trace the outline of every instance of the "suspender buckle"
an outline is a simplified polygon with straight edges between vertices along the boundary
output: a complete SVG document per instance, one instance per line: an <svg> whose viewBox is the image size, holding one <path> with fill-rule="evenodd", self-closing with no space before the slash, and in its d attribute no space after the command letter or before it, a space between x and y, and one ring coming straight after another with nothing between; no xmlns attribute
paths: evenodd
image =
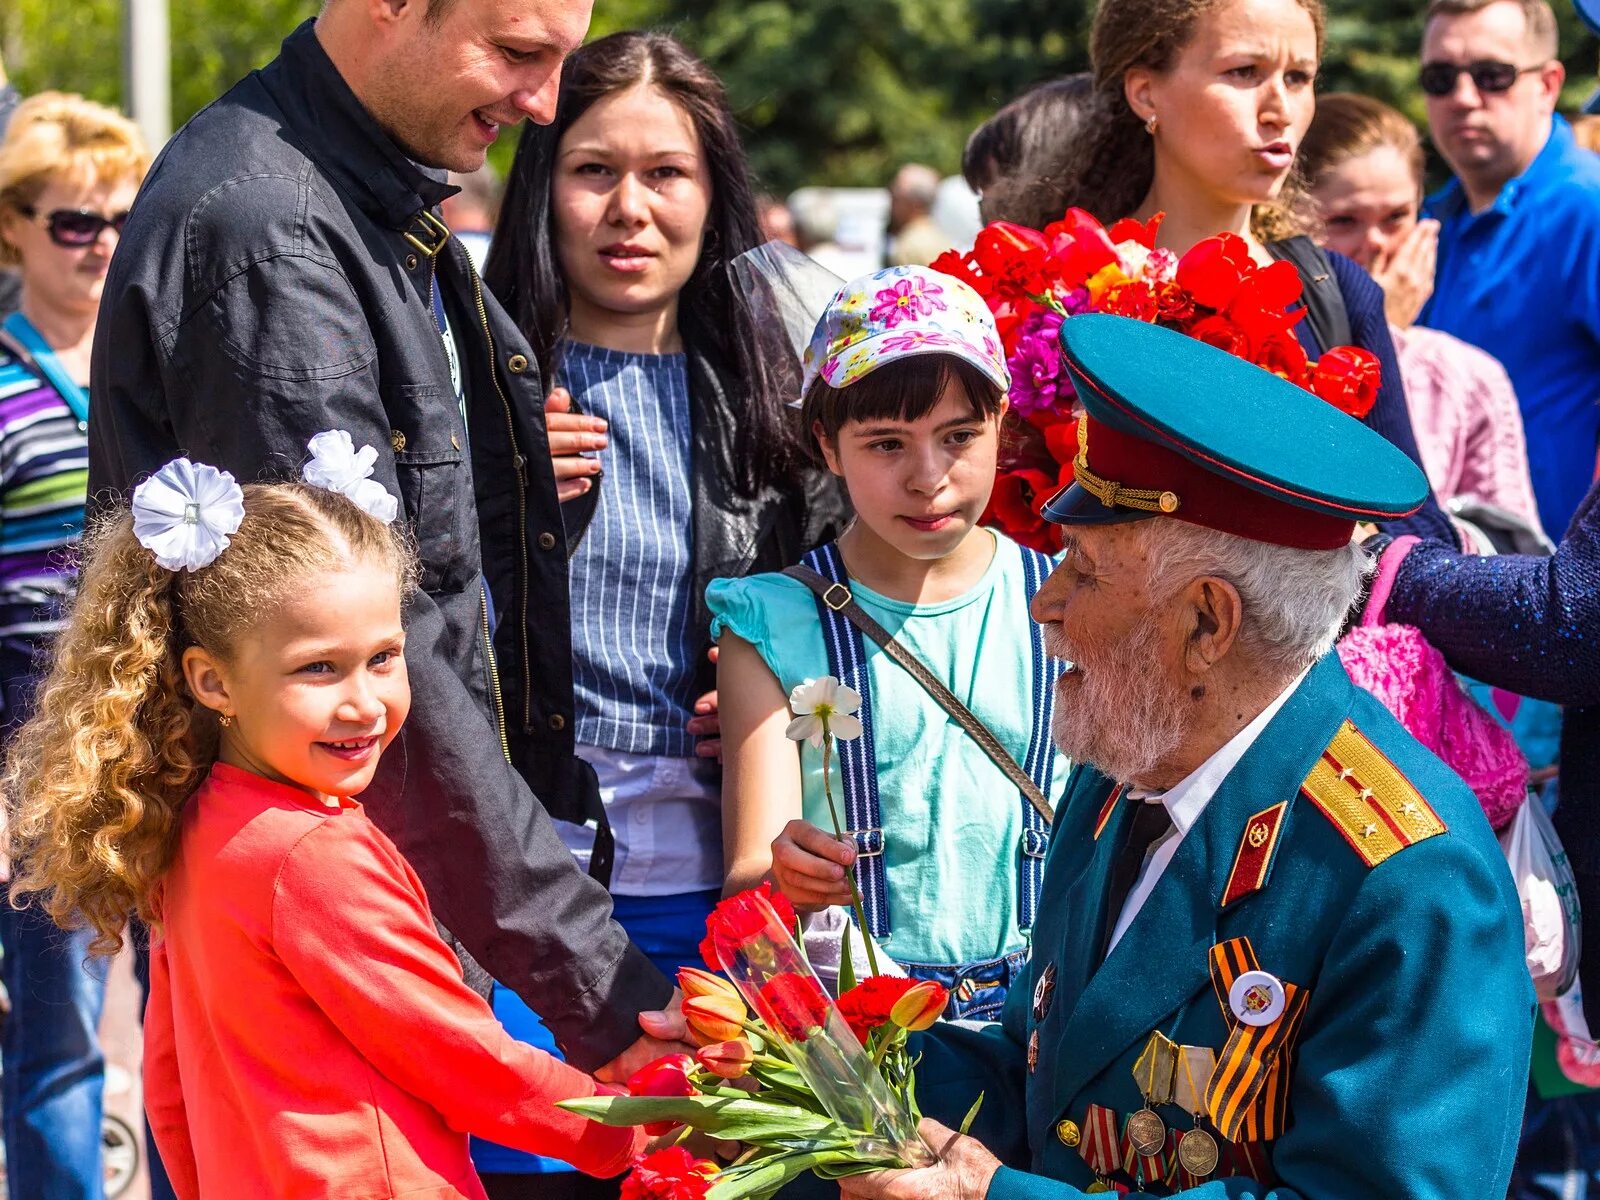
<svg viewBox="0 0 1600 1200"><path fill-rule="evenodd" d="M861 830L847 830L857 850L858 857L865 858L881 856L884 851L884 839L881 827Z"/></svg>
<svg viewBox="0 0 1600 1200"><path fill-rule="evenodd" d="M835 582L822 596L823 601L834 612L840 612L849 606L853 600L852 592L844 584Z"/></svg>
<svg viewBox="0 0 1600 1200"><path fill-rule="evenodd" d="M412 228L402 233L405 240L420 252L430 258L434 258L444 247L451 235L449 228L428 209L423 209L413 220Z"/></svg>
<svg viewBox="0 0 1600 1200"><path fill-rule="evenodd" d="M1029 828L1024 831L1021 843L1021 850L1024 857L1035 859L1045 859L1049 844L1049 832L1045 830Z"/></svg>

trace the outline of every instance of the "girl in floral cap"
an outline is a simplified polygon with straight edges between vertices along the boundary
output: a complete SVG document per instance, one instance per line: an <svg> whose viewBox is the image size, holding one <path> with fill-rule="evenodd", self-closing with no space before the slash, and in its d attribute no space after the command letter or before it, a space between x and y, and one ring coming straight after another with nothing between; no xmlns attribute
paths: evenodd
<svg viewBox="0 0 1600 1200"><path fill-rule="evenodd" d="M951 988L950 1016L994 1016L1026 954L1048 833L1047 810L1065 786L1066 767L1048 737L1055 671L1027 609L1052 562L978 523L989 501L1010 380L992 316L972 287L926 268L902 266L857 279L834 296L807 349L801 420L819 460L844 481L857 515L843 536L805 557L807 571L718 580L707 593L720 652L718 684L723 724L725 842L731 893L770 877L802 912L850 903L853 869L871 933L907 972ZM861 735L838 745L845 839L834 838L818 747L788 740L791 690L830 675L861 695ZM851 604L874 620L989 730L1012 766L1005 768L923 683L846 617Z"/></svg>
<svg viewBox="0 0 1600 1200"><path fill-rule="evenodd" d="M467 1132L564 1158L600 1177L620 1172L642 1145L638 1130L604 1128L554 1106L601 1090L592 1078L507 1036L436 932L419 879L353 798L367 787L391 746L401 769L419 769L395 743L410 706L401 611L417 569L405 534L391 526L398 502L370 477L375 454L338 430L314 437L303 482L238 486L229 474L179 458L135 490L131 513L112 514L90 535L80 590L34 715L11 743L3 791L12 815L13 896L30 897L57 921L87 921L96 952L114 953L134 912L152 925L151 988L145 1023L145 1105L178 1197L410 1196L483 1200Z"/></svg>

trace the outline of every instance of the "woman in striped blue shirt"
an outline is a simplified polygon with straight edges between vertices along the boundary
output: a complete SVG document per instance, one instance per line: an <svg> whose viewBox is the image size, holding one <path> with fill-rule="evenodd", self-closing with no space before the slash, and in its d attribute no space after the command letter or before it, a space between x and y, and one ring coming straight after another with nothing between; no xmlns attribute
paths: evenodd
<svg viewBox="0 0 1600 1200"><path fill-rule="evenodd" d="M0 697L5 731L16 728L30 714L41 663L76 585L75 552L83 530L87 466L87 399L91 347L101 291L122 224L150 160L137 127L115 112L76 96L46 92L20 104L0 145L0 264L20 268L20 308L0 326ZM100 1139L103 1063L96 1034L104 988L104 964L85 966L91 929L62 933L36 907L18 911L0 899L1 969L13 1008L0 1039L0 1097L8 1171L32 1194L89 1199L102 1194Z"/></svg>
<svg viewBox="0 0 1600 1200"><path fill-rule="evenodd" d="M781 374L793 354L759 328L727 268L732 258L762 242L746 162L719 80L669 35L629 32L597 40L567 60L554 124L528 128L518 149L485 277L527 335L554 391L551 430L569 542L578 753L596 769L604 806L591 827L569 827L569 844L596 876L608 875L618 921L667 974L691 962L723 880L720 785L713 739L715 705L705 588L714 577L780 569L843 527L840 492L805 460L785 396L798 396L798 381ZM495 1199L522 1194L515 1180L485 1179ZM477 1162L492 1173L519 1167L485 1151ZM496 1007L515 1023L515 997L496 991Z"/></svg>

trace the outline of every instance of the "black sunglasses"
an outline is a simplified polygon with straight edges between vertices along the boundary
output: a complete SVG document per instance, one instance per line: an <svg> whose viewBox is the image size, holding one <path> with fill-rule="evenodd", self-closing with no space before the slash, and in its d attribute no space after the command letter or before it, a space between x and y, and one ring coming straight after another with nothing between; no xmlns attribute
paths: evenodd
<svg viewBox="0 0 1600 1200"><path fill-rule="evenodd" d="M69 248L81 248L94 244L106 228L112 229L120 236L130 214L126 210L109 217L90 210L58 209L45 214L43 218L50 238L58 246ZM30 220L40 216L31 206L23 206L19 211Z"/></svg>
<svg viewBox="0 0 1600 1200"><path fill-rule="evenodd" d="M1463 73L1469 75L1475 88L1482 94L1499 94L1510 90L1520 76L1541 70L1545 64L1518 68L1514 64L1493 60L1483 60L1464 65L1442 62L1426 63L1419 72L1419 83L1425 94L1436 97L1447 96L1455 90L1458 78Z"/></svg>

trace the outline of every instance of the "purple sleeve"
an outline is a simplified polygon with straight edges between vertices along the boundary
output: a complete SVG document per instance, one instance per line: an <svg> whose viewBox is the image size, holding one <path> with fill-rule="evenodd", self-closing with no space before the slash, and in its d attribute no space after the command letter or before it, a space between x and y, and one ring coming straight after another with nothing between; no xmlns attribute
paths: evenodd
<svg viewBox="0 0 1600 1200"><path fill-rule="evenodd" d="M1471 557L1434 542L1417 545L1402 563L1386 608L1388 619L1416 626L1444 655L1452 668L1505 690L1567 706L1600 705L1600 487L1591 489L1554 557L1509 556Z"/></svg>

